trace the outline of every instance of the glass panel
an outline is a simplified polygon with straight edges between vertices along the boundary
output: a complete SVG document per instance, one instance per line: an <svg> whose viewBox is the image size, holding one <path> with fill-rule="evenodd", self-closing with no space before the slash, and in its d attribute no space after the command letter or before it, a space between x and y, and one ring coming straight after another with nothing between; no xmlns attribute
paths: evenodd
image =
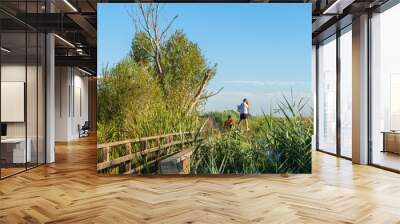
<svg viewBox="0 0 400 224"><path fill-rule="evenodd" d="M26 136L25 103L26 79L26 33L2 33L1 38L2 47L7 50L1 50L2 57L1 58L1 112L2 134L1 147L2 177L8 176L25 170L26 161L29 162L31 157L29 147L27 152Z"/></svg>
<svg viewBox="0 0 400 224"><path fill-rule="evenodd" d="M312 151L316 149L316 143L317 129L316 124L317 124L316 120L317 116L315 108L317 108L317 104L316 99L317 99L316 86L316 76L317 60L316 62L317 56L316 49L317 49L315 45L313 45L312 48L312 81L313 85L312 89L313 95L313 109L314 107L313 114L314 119L313 126L312 147Z"/></svg>
<svg viewBox="0 0 400 224"><path fill-rule="evenodd" d="M352 156L352 34L351 29L345 33L341 35L340 40L340 70L341 68L340 77L340 109L341 131L341 155L351 158Z"/></svg>
<svg viewBox="0 0 400 224"><path fill-rule="evenodd" d="M38 163L41 164L45 163L45 56L46 58L45 49L45 35L39 32L38 39L39 37L38 48L38 103Z"/></svg>
<svg viewBox="0 0 400 224"><path fill-rule="evenodd" d="M28 151L31 150L30 156L30 160L27 167L32 167L37 165L38 151L37 137L38 127L38 118L37 120L38 112L37 104L38 92L37 84L38 76L38 66L37 68L38 60L38 48L37 50L38 42L38 36L36 32L27 33L28 42L27 48L28 58L27 65L27 92L26 97L27 109L27 135Z"/></svg>
<svg viewBox="0 0 400 224"><path fill-rule="evenodd" d="M2 59L1 59L3 55L2 44L2 38L3 22L1 21L3 16L1 12L0 15L0 52L0 115L1 113L1 79L2 63ZM0 180L2 177L2 171L5 161L3 158L2 153L2 145L0 141ZM3 126L1 120L1 114L0 116L0 130L1 134L0 136L3 136ZM1 2L0 5L1 7ZM4 54L6 53L5 51Z"/></svg>
<svg viewBox="0 0 400 224"><path fill-rule="evenodd" d="M28 169L37 165L38 155L38 143L37 139L38 125L38 110L37 106L38 102L38 86L37 88L38 80L38 66L37 68L38 60L38 35L36 31L28 29L27 32L27 80L26 84L27 88L26 98L27 124L27 151L31 150L30 157L31 155L30 162L27 163ZM32 13L37 13L39 10L39 6L37 1L31 1L27 3L26 12L31 14ZM31 21L32 23L36 23L38 21Z"/></svg>
<svg viewBox="0 0 400 224"><path fill-rule="evenodd" d="M336 153L336 42L335 35L328 40L320 45L318 49L318 109L319 107L318 116L319 120L318 125L319 137L318 141L319 145L319 149L325 151L332 153Z"/></svg>
<svg viewBox="0 0 400 224"><path fill-rule="evenodd" d="M372 125L372 163L393 169L400 170L400 107L399 103L400 95L400 65L398 55L400 51L400 34L398 31L398 21L400 21L400 5L397 5L392 8L380 14L375 15L372 19L372 75L371 80L372 96L371 105L372 111L371 115Z"/></svg>
<svg viewBox="0 0 400 224"><path fill-rule="evenodd" d="M0 146L0 177L2 178L35 166L39 163L45 163L45 71L44 67L45 63L45 35L29 28L23 23L10 17L0 11L1 48L1 87L2 98L1 108L2 136L2 142ZM0 6L8 11L20 16L25 12L32 13L43 13L45 9L45 0L38 1L1 1Z"/></svg>

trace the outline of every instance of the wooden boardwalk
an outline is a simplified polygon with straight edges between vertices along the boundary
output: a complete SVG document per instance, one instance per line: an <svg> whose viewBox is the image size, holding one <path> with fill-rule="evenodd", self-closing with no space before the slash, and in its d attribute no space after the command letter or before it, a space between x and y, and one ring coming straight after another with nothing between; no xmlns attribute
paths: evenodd
<svg viewBox="0 0 400 224"><path fill-rule="evenodd" d="M142 172L147 168L153 168L157 172L160 162L184 150L191 149L194 143L203 141L202 132L197 132L193 131L189 132L172 133L160 135L120 141L108 143L100 144L97 145L97 172L105 174L114 173L116 167L123 169L123 174L148 174L148 172ZM120 174L119 170L116 174ZM118 152L117 156L114 155Z"/></svg>
<svg viewBox="0 0 400 224"><path fill-rule="evenodd" d="M174 177L150 177L110 176L98 175L96 171L96 143L94 138L85 138L78 142L57 145L56 155L57 163L40 167L10 178L0 181L0 223L153 223L375 223L400 223L400 175L368 166L351 165L351 162L318 152L313 152L313 174L284 177L277 175L213 177L190 177L186 178Z"/></svg>

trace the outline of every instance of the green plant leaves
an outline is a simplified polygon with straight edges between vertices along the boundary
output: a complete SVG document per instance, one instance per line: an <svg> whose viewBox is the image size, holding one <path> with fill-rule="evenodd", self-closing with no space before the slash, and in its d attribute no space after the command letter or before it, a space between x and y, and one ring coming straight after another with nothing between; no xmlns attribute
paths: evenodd
<svg viewBox="0 0 400 224"><path fill-rule="evenodd" d="M296 102L291 98L283 96L282 101L278 103L276 113L265 114L261 116L250 117L249 121L251 132L245 132L235 128L218 135L214 134L210 134L207 139L206 143L196 148L191 159L191 171L196 174L246 174L269 173L311 173L311 158L312 118L303 116L303 112L307 101L303 98ZM209 114L217 123L219 128L224 118L232 112L214 112Z"/></svg>

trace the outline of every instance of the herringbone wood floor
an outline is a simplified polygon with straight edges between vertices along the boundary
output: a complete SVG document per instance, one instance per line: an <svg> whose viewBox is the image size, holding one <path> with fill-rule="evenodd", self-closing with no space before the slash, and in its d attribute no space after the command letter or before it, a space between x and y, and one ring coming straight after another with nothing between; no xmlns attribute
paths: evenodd
<svg viewBox="0 0 400 224"><path fill-rule="evenodd" d="M10 178L0 181L0 223L177 223L375 223L400 223L400 175L367 166L353 165L348 161L317 152L313 153L313 174L284 177L273 175L230 177L190 177L186 178L172 177L110 177L97 175L95 169L95 138L88 138L83 141L57 145L57 163L40 167Z"/></svg>

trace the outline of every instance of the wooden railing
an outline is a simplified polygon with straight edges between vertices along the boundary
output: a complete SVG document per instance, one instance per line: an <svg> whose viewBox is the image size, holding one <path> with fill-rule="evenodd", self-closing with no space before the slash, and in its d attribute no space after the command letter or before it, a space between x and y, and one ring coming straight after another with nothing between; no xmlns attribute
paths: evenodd
<svg viewBox="0 0 400 224"><path fill-rule="evenodd" d="M139 138L97 145L98 160L97 163L97 171L103 173L108 173L112 168L123 165L125 174L138 173L142 171L145 166L156 166L159 161L181 151L186 148L191 146L195 141L202 141L202 133L196 132L183 132L181 133L173 133L155 136ZM120 155L113 156L117 153ZM137 161L141 159L141 162Z"/></svg>

